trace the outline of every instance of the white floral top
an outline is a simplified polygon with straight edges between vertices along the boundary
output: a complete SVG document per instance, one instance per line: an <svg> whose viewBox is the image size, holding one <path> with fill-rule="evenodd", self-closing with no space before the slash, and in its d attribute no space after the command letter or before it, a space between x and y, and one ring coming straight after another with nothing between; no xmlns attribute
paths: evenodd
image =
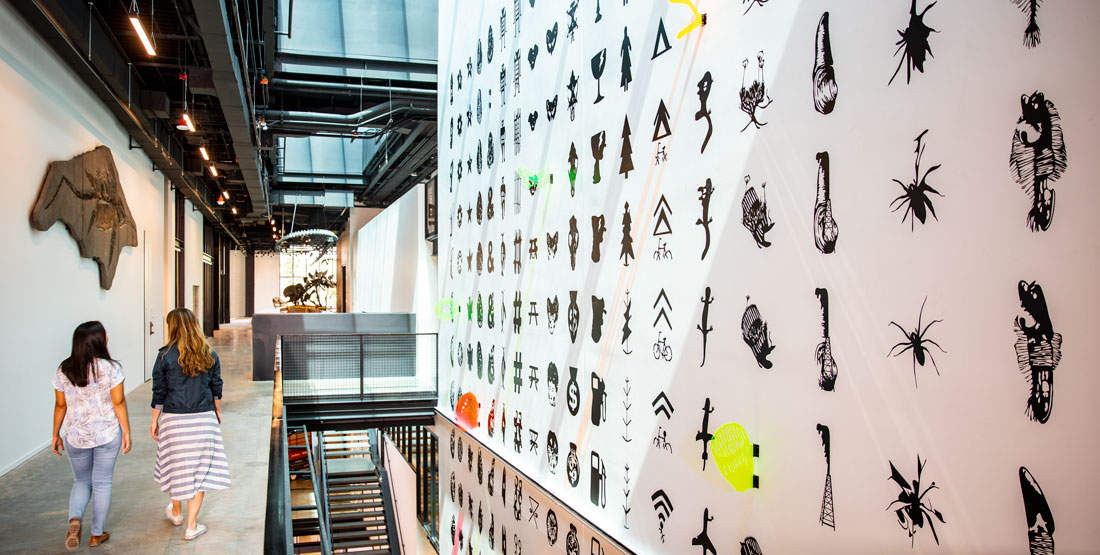
<svg viewBox="0 0 1100 555"><path fill-rule="evenodd" d="M91 448L111 442L118 436L121 430L114 409L110 391L124 381L121 365L100 358L96 363L96 373L89 377L89 384L82 388L72 384L59 367L55 373L52 384L55 389L65 395L67 410L64 423L66 438L72 447L81 448Z"/></svg>

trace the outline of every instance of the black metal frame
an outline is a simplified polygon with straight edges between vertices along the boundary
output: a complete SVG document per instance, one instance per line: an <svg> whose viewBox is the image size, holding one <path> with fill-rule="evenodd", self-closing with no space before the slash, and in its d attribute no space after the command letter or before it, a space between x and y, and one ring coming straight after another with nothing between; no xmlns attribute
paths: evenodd
<svg viewBox="0 0 1100 555"><path fill-rule="evenodd" d="M416 488L416 504L418 521L425 531L429 540L435 548L439 551L439 497L438 437L425 426L391 426L379 430L387 441L391 442L417 475Z"/></svg>

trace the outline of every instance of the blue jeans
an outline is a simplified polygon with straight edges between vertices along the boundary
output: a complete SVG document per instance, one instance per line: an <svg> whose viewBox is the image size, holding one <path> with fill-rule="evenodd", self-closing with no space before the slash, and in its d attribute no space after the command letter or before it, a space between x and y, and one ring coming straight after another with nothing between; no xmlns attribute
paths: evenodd
<svg viewBox="0 0 1100 555"><path fill-rule="evenodd" d="M66 439L65 445L74 475L74 483L69 500L69 519L82 519L84 511L90 499L92 500L92 535L102 535L104 526L110 506L113 474L115 463L120 450L122 436L121 432L113 441L91 448L78 448L71 446Z"/></svg>

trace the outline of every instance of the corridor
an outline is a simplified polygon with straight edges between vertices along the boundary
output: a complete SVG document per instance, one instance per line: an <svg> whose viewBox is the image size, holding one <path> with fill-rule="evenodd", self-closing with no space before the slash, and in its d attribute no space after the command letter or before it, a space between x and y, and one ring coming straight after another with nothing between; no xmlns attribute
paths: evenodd
<svg viewBox="0 0 1100 555"><path fill-rule="evenodd" d="M115 470L111 509L105 529L111 533L110 541L93 549L88 548L91 512L86 509L81 548L76 552L117 553L257 553L262 552L270 428L272 382L251 382L251 320L244 319L222 326L210 343L220 356L224 385L222 412L223 435L232 479L232 488L207 494L199 520L210 528L205 535L193 541L183 541L183 527L174 527L163 517L168 495L162 494L152 476L157 447L149 436L151 381L143 384L127 395L132 432L132 451L119 457ZM72 474L67 458L55 456L46 448L0 479L0 553L65 553L64 542ZM40 412L26 418L48 418L53 402L43 399Z"/></svg>

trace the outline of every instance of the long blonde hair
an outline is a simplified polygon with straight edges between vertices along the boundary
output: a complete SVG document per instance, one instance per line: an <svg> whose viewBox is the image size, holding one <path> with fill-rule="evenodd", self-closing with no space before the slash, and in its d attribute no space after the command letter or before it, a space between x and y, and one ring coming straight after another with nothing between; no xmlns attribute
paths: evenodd
<svg viewBox="0 0 1100 555"><path fill-rule="evenodd" d="M212 350L206 342L195 314L189 309L180 307L170 311L166 319L167 324L168 344L175 344L179 352L179 362L185 376L195 376L202 372L207 372L213 365L214 359Z"/></svg>

